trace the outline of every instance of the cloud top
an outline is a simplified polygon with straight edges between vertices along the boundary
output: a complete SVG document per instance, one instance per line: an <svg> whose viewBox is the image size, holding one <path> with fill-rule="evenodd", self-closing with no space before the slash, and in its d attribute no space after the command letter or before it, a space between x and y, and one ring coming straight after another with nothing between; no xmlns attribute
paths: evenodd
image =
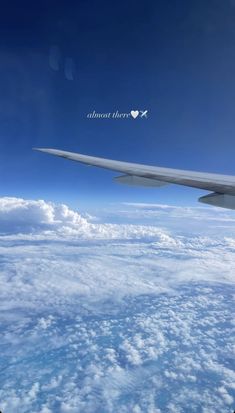
<svg viewBox="0 0 235 413"><path fill-rule="evenodd" d="M56 204L51 202L47 202L43 200L26 200L21 198L9 197L0 198L0 233L7 233L30 232L58 228L62 226L67 226L77 228L88 224L87 220L64 204Z"/></svg>

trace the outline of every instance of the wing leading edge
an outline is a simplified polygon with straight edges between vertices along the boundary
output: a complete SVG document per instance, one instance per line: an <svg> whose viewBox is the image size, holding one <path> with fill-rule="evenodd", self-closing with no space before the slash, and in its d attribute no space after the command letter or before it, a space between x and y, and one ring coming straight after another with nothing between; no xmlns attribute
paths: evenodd
<svg viewBox="0 0 235 413"><path fill-rule="evenodd" d="M130 185L153 186L162 186L170 183L192 187L205 190L211 191L214 193L199 198L199 202L207 203L211 205L218 206L230 209L235 209L235 176L215 174L167 168L151 166L108 159L84 155L76 153L54 149L44 148L33 148L39 151L47 153L85 164L123 173L123 176L114 179L118 182L125 183Z"/></svg>

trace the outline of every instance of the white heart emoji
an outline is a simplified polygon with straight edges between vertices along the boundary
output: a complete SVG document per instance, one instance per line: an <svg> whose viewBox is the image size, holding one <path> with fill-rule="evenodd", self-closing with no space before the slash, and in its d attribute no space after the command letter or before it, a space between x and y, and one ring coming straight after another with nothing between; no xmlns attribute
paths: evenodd
<svg viewBox="0 0 235 413"><path fill-rule="evenodd" d="M133 111L135 110L131 110L131 116L135 119L138 117L139 113L139 111L137 110Z"/></svg>

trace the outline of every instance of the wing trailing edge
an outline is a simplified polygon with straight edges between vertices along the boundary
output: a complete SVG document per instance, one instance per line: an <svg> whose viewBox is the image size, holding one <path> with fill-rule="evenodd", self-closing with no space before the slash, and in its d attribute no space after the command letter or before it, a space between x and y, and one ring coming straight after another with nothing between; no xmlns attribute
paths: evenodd
<svg viewBox="0 0 235 413"><path fill-rule="evenodd" d="M161 187L169 184L166 182L154 179L146 178L133 175L122 175L117 177L116 178L115 176L114 181L119 183L124 184L131 186L135 186L152 187Z"/></svg>

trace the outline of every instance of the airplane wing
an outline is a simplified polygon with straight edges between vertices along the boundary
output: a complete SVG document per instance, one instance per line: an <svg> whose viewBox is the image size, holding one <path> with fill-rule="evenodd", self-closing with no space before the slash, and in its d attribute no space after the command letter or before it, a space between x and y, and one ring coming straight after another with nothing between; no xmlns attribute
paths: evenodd
<svg viewBox="0 0 235 413"><path fill-rule="evenodd" d="M175 184L198 188L203 190L212 191L212 193L201 197L198 201L212 205L230 209L235 209L235 176L208 173L191 171L151 166L108 159L97 157L89 156L71 152L54 149L44 148L33 148L36 150L54 155L89 165L103 168L122 173L123 175L117 177L114 179L118 182L130 185L149 186L153 186L157 187L169 184Z"/></svg>

